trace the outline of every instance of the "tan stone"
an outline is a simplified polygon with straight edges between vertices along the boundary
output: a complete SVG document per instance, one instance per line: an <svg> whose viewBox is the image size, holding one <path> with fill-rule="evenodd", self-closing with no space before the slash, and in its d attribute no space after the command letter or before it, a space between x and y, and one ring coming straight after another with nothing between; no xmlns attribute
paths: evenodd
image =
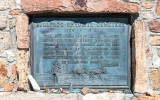
<svg viewBox="0 0 160 100"><path fill-rule="evenodd" d="M152 88L155 90L160 90L160 69L156 69L158 70L152 70L151 73L150 77L151 77L152 84Z"/></svg>
<svg viewBox="0 0 160 100"><path fill-rule="evenodd" d="M88 87L84 87L81 91L82 94L85 95L89 92L89 88Z"/></svg>
<svg viewBox="0 0 160 100"><path fill-rule="evenodd" d="M30 39L29 36L30 38L29 33L29 20L27 16L18 16L17 19L16 27L17 41L17 47L21 49L29 49L29 43Z"/></svg>
<svg viewBox="0 0 160 100"><path fill-rule="evenodd" d="M139 96L137 100L152 100L152 97L146 96L140 96L140 98Z"/></svg>
<svg viewBox="0 0 160 100"><path fill-rule="evenodd" d="M0 5L0 11L2 11L10 8L15 7L15 0L0 0L1 7Z"/></svg>
<svg viewBox="0 0 160 100"><path fill-rule="evenodd" d="M17 67L18 77L19 75L18 80L19 78L18 83L18 88L21 90L27 90L28 86L28 66L29 56L29 52L24 50L18 50L17 53Z"/></svg>
<svg viewBox="0 0 160 100"><path fill-rule="evenodd" d="M157 96L153 96L152 100L160 100L160 95L155 95Z"/></svg>
<svg viewBox="0 0 160 100"><path fill-rule="evenodd" d="M63 93L67 94L71 93L68 91L63 91Z"/></svg>
<svg viewBox="0 0 160 100"><path fill-rule="evenodd" d="M8 72L6 64L7 63L5 59L0 59L0 88L4 88L7 83L8 83L10 78L9 79Z"/></svg>
<svg viewBox="0 0 160 100"><path fill-rule="evenodd" d="M156 11L156 14L159 15L160 15L160 0L158 0Z"/></svg>
<svg viewBox="0 0 160 100"><path fill-rule="evenodd" d="M148 75L147 70L146 61L145 44L146 36L145 29L146 31L145 26L146 25L142 22L138 22L136 21L133 26L132 37L132 47L133 45L132 52L132 67L133 73L132 71L133 77L133 88L134 92L143 93L145 93L147 90L147 81L148 77L147 77Z"/></svg>
<svg viewBox="0 0 160 100"><path fill-rule="evenodd" d="M9 13L9 15L19 15L21 12L22 11L16 10L10 10Z"/></svg>
<svg viewBox="0 0 160 100"><path fill-rule="evenodd" d="M5 16L0 16L0 30L2 30L6 28L7 26L7 17Z"/></svg>
<svg viewBox="0 0 160 100"><path fill-rule="evenodd" d="M22 9L24 13L30 14L52 12L76 12L74 13L83 12L97 12L114 13L131 13L133 14L138 13L138 6L135 4L131 4L123 2L116 0L40 0L42 1L36 0L22 0Z"/></svg>
<svg viewBox="0 0 160 100"><path fill-rule="evenodd" d="M151 9L153 7L153 3L149 1L145 1L141 3L141 6L145 9Z"/></svg>
<svg viewBox="0 0 160 100"><path fill-rule="evenodd" d="M152 89L148 89L146 93L147 96L153 96L153 90Z"/></svg>
<svg viewBox="0 0 160 100"><path fill-rule="evenodd" d="M1 55L4 51L5 50L1 47L3 46L0 46L0 53Z"/></svg>
<svg viewBox="0 0 160 100"><path fill-rule="evenodd" d="M155 46L160 46L160 36L153 36L155 37L151 37L149 41L150 45Z"/></svg>

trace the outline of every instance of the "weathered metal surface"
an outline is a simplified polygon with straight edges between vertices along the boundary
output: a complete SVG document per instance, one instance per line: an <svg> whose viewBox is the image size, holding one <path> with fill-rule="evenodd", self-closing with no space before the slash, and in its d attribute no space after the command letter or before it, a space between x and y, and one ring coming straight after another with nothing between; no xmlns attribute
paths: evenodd
<svg viewBox="0 0 160 100"><path fill-rule="evenodd" d="M129 49L130 25L127 16L123 18L34 18L32 25L31 23L32 29L32 41L33 71L33 75L36 80L41 88L50 87L54 88L70 86L68 85L71 84L76 87L80 87L89 86L93 88L129 88L130 74L129 70L130 60Z"/></svg>

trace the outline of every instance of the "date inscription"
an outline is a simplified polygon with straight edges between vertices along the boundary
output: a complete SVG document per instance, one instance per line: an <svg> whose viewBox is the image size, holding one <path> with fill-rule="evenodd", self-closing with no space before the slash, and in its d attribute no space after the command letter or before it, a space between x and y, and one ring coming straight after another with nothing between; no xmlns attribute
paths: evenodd
<svg viewBox="0 0 160 100"><path fill-rule="evenodd" d="M41 87L51 87L67 85L71 83L77 86L89 85L90 86L102 85L103 86L128 86L128 60L129 62L128 55L129 51L128 48L129 42L128 44L129 38L128 19L126 18L77 18L56 18L44 19L38 18L34 20L33 28L34 26L34 39L33 43L34 45L33 49L34 53L34 76L36 80ZM50 83L46 82L50 81Z"/></svg>

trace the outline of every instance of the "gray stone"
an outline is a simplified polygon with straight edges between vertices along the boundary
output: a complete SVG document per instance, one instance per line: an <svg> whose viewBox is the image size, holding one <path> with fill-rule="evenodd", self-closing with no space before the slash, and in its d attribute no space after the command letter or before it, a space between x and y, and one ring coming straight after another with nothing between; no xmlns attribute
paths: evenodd
<svg viewBox="0 0 160 100"><path fill-rule="evenodd" d="M35 80L32 76L33 75L29 75L28 78L33 88L33 90L38 91L36 92L40 91L40 87L39 86Z"/></svg>
<svg viewBox="0 0 160 100"><path fill-rule="evenodd" d="M157 52L159 57L160 57L160 50L159 48Z"/></svg>
<svg viewBox="0 0 160 100"><path fill-rule="evenodd" d="M141 17L144 21L145 20L153 19L153 15L150 11L146 11L141 13Z"/></svg>
<svg viewBox="0 0 160 100"><path fill-rule="evenodd" d="M10 49L10 45L11 43L9 34L11 33L8 32L0 32L0 44L1 42L0 49L0 54L1 54L5 51L3 50L7 50Z"/></svg>
<svg viewBox="0 0 160 100"><path fill-rule="evenodd" d="M4 90L4 88L0 88L0 92L3 92ZM1 94L0 93L0 95L1 95Z"/></svg>
<svg viewBox="0 0 160 100"><path fill-rule="evenodd" d="M4 51L4 49L2 45L0 45L0 53L1 55Z"/></svg>
<svg viewBox="0 0 160 100"><path fill-rule="evenodd" d="M7 61L11 63L15 61L16 60L12 57L8 55L6 59Z"/></svg>
<svg viewBox="0 0 160 100"><path fill-rule="evenodd" d="M77 96L77 100L83 100L83 95L80 93L78 93Z"/></svg>
<svg viewBox="0 0 160 100"><path fill-rule="evenodd" d="M10 44L6 43L4 43L4 49L6 50L10 49Z"/></svg>
<svg viewBox="0 0 160 100"><path fill-rule="evenodd" d="M37 92L36 95L39 97L45 97L45 94Z"/></svg>
<svg viewBox="0 0 160 100"><path fill-rule="evenodd" d="M125 94L124 100L133 100L131 99L135 96L132 94Z"/></svg>
<svg viewBox="0 0 160 100"><path fill-rule="evenodd" d="M17 4L16 8L18 9L21 9L21 0L16 0L16 6Z"/></svg>
<svg viewBox="0 0 160 100"><path fill-rule="evenodd" d="M139 3L140 0L122 0L122 1L134 3Z"/></svg>
<svg viewBox="0 0 160 100"><path fill-rule="evenodd" d="M151 64L155 67L160 67L160 57L159 59L155 59L153 63Z"/></svg>
<svg viewBox="0 0 160 100"><path fill-rule="evenodd" d="M7 17L5 16L0 16L0 30L5 29L7 26Z"/></svg>

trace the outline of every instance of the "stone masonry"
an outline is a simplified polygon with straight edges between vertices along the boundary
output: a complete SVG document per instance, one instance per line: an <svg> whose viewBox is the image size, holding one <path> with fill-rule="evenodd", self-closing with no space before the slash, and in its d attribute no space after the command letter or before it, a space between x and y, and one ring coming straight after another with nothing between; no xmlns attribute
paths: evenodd
<svg viewBox="0 0 160 100"><path fill-rule="evenodd" d="M131 39L132 41L132 82L132 91L139 96L140 94L144 96L132 99L135 100L159 100L160 96L153 96L160 94L160 49L160 0L0 0L0 5L1 3L0 10L0 91L15 91L20 90L27 91L30 89L28 85L28 76L30 72L29 69L33 66L30 66L30 36L29 19L30 15L34 15L50 13L51 14L62 13L71 14L69 13L77 14L75 13L88 14L101 14L99 13L108 14L128 14L132 15L133 20L132 35ZM148 94L152 94L151 98Z"/></svg>
<svg viewBox="0 0 160 100"><path fill-rule="evenodd" d="M145 30L145 24L142 22L135 22L133 26L132 39L133 43L132 41L132 56L133 54L132 59L132 67L133 73L132 71L133 75L133 88L134 92L145 93L147 90L147 85L148 81L147 83L148 75L146 66L146 62L145 45L146 43L145 42L146 38L145 40L146 35Z"/></svg>
<svg viewBox="0 0 160 100"><path fill-rule="evenodd" d="M77 12L98 12L115 13L137 13L138 11L138 7L134 4L128 4L123 2L119 2L116 0L103 0L99 1L95 0L57 0L59 1L51 0L42 0L40 3L39 0L22 0L22 8L23 12L29 14L33 14L43 12L73 12L74 10L75 14Z"/></svg>

